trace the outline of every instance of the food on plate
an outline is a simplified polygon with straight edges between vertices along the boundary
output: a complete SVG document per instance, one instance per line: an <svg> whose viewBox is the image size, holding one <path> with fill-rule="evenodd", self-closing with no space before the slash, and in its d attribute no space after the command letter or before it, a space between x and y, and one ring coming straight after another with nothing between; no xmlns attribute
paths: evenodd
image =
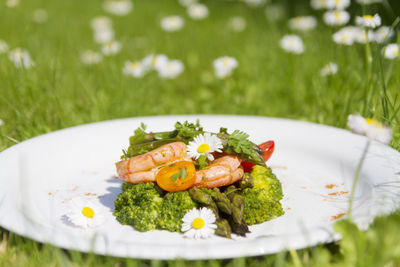
<svg viewBox="0 0 400 267"><path fill-rule="evenodd" d="M176 122L174 131L164 132L147 132L144 124L134 131L134 135L129 138L130 145L123 153L120 161L115 164L119 178L124 181L122 192L116 199L114 215L121 224L131 225L136 229L143 232L157 229L178 232L184 231L182 227L182 219L187 213L196 214L193 210L198 208L207 209L213 212L215 216L215 226L209 228L217 235L230 238L232 233L243 236L250 232L248 225L258 224L280 216L284 214L280 201L283 196L280 182L265 163L272 155L275 145L273 141L268 141L258 146L249 140L249 136L238 129L229 134L227 128L221 128L218 133L205 132L198 122L192 123L185 121L184 123ZM194 231L203 225L200 217L196 223Z"/></svg>

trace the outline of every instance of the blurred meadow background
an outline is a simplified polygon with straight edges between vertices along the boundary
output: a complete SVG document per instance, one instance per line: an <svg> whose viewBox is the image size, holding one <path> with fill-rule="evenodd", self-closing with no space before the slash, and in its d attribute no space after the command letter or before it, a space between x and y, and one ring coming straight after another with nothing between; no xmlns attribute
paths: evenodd
<svg viewBox="0 0 400 267"><path fill-rule="evenodd" d="M128 117L173 114L240 114L277 117L308 121L345 128L348 114L356 113L379 120L393 128L392 148L400 150L400 62L399 43L400 2L396 0L143 0L66 0L62 1L28 0L0 0L0 151L29 138L59 129L86 123ZM337 223L337 229L344 237L339 242L298 251L283 252L276 255L228 260L198 261L155 261L114 258L63 250L26 239L0 228L0 266L89 266L102 264L110 266L367 266L400 266L400 244L398 240L400 212L390 216L377 219L368 231L363 232L347 221Z"/></svg>

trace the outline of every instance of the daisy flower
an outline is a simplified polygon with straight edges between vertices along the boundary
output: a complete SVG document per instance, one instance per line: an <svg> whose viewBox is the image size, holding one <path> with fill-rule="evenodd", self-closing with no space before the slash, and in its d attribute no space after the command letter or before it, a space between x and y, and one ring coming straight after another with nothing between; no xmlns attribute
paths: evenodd
<svg viewBox="0 0 400 267"><path fill-rule="evenodd" d="M209 209L204 207L199 209L194 208L186 213L182 219L182 225L181 230L184 234L185 237L198 239L201 238L207 238L214 234L215 230L217 227L215 223L216 218L213 212Z"/></svg>
<svg viewBox="0 0 400 267"><path fill-rule="evenodd" d="M332 9L343 10L349 7L351 3L351 1L349 0L327 0L327 7L328 9Z"/></svg>
<svg viewBox="0 0 400 267"><path fill-rule="evenodd" d="M299 54L303 53L304 49L304 45L302 40L299 36L291 34L287 35L286 35L281 39L280 44L280 45L285 51L297 54Z"/></svg>
<svg viewBox="0 0 400 267"><path fill-rule="evenodd" d="M337 64L336 64L332 62L329 63L322 68L320 72L321 76L327 76L336 74L338 70L338 68Z"/></svg>
<svg viewBox="0 0 400 267"><path fill-rule="evenodd" d="M178 0L179 4L183 6L187 7L198 2L197 0Z"/></svg>
<svg viewBox="0 0 400 267"><path fill-rule="evenodd" d="M383 54L385 58L392 60L398 57L399 57L400 53L400 49L398 44L394 43L390 44L389 44L382 49Z"/></svg>
<svg viewBox="0 0 400 267"><path fill-rule="evenodd" d="M246 27L246 21L243 17L237 16L235 17L233 17L228 20L228 27L232 30L238 32L239 32L243 31Z"/></svg>
<svg viewBox="0 0 400 267"><path fill-rule="evenodd" d="M164 64L163 64L158 67L157 68L159 76L163 78L169 78L169 79L177 77L177 76L183 72L184 68L184 66L182 62L178 60L169 60L169 61Z"/></svg>
<svg viewBox="0 0 400 267"><path fill-rule="evenodd" d="M312 8L316 10L324 9L328 8L328 0L311 0L311 2L310 3Z"/></svg>
<svg viewBox="0 0 400 267"><path fill-rule="evenodd" d="M101 62L103 58L101 54L97 52L95 52L91 50L87 50L83 52L82 52L80 57L82 62L83 63L87 65L92 65L97 64Z"/></svg>
<svg viewBox="0 0 400 267"><path fill-rule="evenodd" d="M2 40L0 40L0 54L5 53L8 51L8 46L6 42Z"/></svg>
<svg viewBox="0 0 400 267"><path fill-rule="evenodd" d="M378 121L374 119L370 118L365 118L360 115L356 114L351 114L353 115L349 115L347 124L350 129L355 133L366 136L370 139L380 142L384 144L389 144L391 140L392 136L392 131L390 127L383 125Z"/></svg>
<svg viewBox="0 0 400 267"><path fill-rule="evenodd" d="M97 16L91 20L91 26L93 30L97 31L108 30L112 29L112 22L110 18L105 16Z"/></svg>
<svg viewBox="0 0 400 267"><path fill-rule="evenodd" d="M231 75L233 70L238 67L238 63L236 59L232 57L225 56L225 57L218 58L213 62L215 73L215 74L218 78L222 79Z"/></svg>
<svg viewBox="0 0 400 267"><path fill-rule="evenodd" d="M4 123L4 122L1 118L0 120L0 125L1 127Z"/></svg>
<svg viewBox="0 0 400 267"><path fill-rule="evenodd" d="M20 1L18 0L7 0L6 2L6 6L10 8L13 8L19 5Z"/></svg>
<svg viewBox="0 0 400 267"><path fill-rule="evenodd" d="M278 4L270 4L272 5L268 5L265 10L265 15L268 21L276 21L280 19L285 15L286 11L286 10L282 5Z"/></svg>
<svg viewBox="0 0 400 267"><path fill-rule="evenodd" d="M42 9L35 9L32 16L33 21L40 24L46 22L48 18L48 14L46 10Z"/></svg>
<svg viewBox="0 0 400 267"><path fill-rule="evenodd" d="M375 33L375 40L379 43L383 43L389 40L394 34L394 33L393 29L387 26L383 26L376 30Z"/></svg>
<svg viewBox="0 0 400 267"><path fill-rule="evenodd" d="M258 7L264 5L266 2L266 0L243 0L247 5L254 8L254 7Z"/></svg>
<svg viewBox="0 0 400 267"><path fill-rule="evenodd" d="M291 18L288 23L290 28L293 30L307 31L313 29L317 26L317 21L315 17L311 16L299 16L297 17Z"/></svg>
<svg viewBox="0 0 400 267"><path fill-rule="evenodd" d="M20 68L25 67L23 68L28 69L34 66L35 64L31 58L29 54L25 49L19 48L15 48L9 52L9 59L14 63L15 67Z"/></svg>
<svg viewBox="0 0 400 267"><path fill-rule="evenodd" d="M356 24L359 26L369 28L375 28L381 25L381 19L379 15L377 14L373 15L375 16L369 15L365 15L361 17L359 16L356 17Z"/></svg>
<svg viewBox="0 0 400 267"><path fill-rule="evenodd" d="M115 15L122 16L129 14L133 8L133 3L129 0L106 0L103 5L103 7L105 11Z"/></svg>
<svg viewBox="0 0 400 267"><path fill-rule="evenodd" d="M141 63L143 67L146 71L149 70L153 69L157 70L161 68L165 65L166 65L169 60L167 56L163 54L159 54L155 55L153 54L151 54L142 59Z"/></svg>
<svg viewBox="0 0 400 267"><path fill-rule="evenodd" d="M190 5L187 9L188 16L195 20L200 20L205 18L209 15L209 11L206 5L198 3L197 3Z"/></svg>
<svg viewBox="0 0 400 267"><path fill-rule="evenodd" d="M328 11L324 13L323 18L324 21L327 25L332 26L340 26L348 23L350 19L350 15L347 11L341 10L334 10L332 11Z"/></svg>
<svg viewBox="0 0 400 267"><path fill-rule="evenodd" d="M121 43L117 41L111 41L104 44L103 43L102 50L103 54L107 56L110 55L114 55L118 53L121 49Z"/></svg>
<svg viewBox="0 0 400 267"><path fill-rule="evenodd" d="M109 42L111 42L114 38L114 31L110 28L104 28L100 30L95 30L94 35L94 39L96 43L103 44Z"/></svg>
<svg viewBox="0 0 400 267"><path fill-rule="evenodd" d="M136 61L132 62L130 61L126 61L123 70L123 72L126 76L127 75L137 78L142 77L145 75L146 71L140 61Z"/></svg>
<svg viewBox="0 0 400 267"><path fill-rule="evenodd" d="M357 33L359 30L359 29L353 26L348 26L350 27L345 27L333 34L333 39L335 43L347 45L353 45L355 41Z"/></svg>
<svg viewBox="0 0 400 267"><path fill-rule="evenodd" d="M217 152L222 152L221 148L223 148L221 141L216 135L212 135L209 133L204 133L206 134L199 135L195 137L193 141L189 142L187 149L187 152L190 158L198 159L201 155L206 155L207 157L210 161L214 160L214 156L210 153Z"/></svg>
<svg viewBox="0 0 400 267"><path fill-rule="evenodd" d="M162 19L160 24L163 29L168 32L172 32L180 30L183 26L184 25L184 21L182 17L175 15L173 16L169 16Z"/></svg>
<svg viewBox="0 0 400 267"><path fill-rule="evenodd" d="M96 204L91 201L80 198L75 198L71 200L71 201L68 213L67 215L70 222L76 226L82 228L93 228L98 226L104 223L105 219L104 214Z"/></svg>
<svg viewBox="0 0 400 267"><path fill-rule="evenodd" d="M368 42L372 42L375 41L375 35L373 31L371 30L363 29L359 29L356 31L355 38L355 39L358 43L365 44Z"/></svg>

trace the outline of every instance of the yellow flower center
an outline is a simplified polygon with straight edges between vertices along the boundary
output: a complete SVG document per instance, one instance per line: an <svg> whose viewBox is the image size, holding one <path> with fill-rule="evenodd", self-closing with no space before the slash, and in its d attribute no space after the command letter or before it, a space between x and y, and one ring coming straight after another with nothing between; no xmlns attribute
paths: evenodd
<svg viewBox="0 0 400 267"><path fill-rule="evenodd" d="M367 118L365 119L368 125L372 125L378 127L378 128L382 128L382 124L376 120L372 118Z"/></svg>
<svg viewBox="0 0 400 267"><path fill-rule="evenodd" d="M93 209L92 209L88 207L84 207L82 210L82 214L86 217L89 218L93 218L95 213L94 213Z"/></svg>
<svg viewBox="0 0 400 267"><path fill-rule="evenodd" d="M341 13L342 12L336 11L335 10L334 15L337 20L341 19Z"/></svg>
<svg viewBox="0 0 400 267"><path fill-rule="evenodd" d="M202 144L198 147L197 151L200 153L204 153L210 150L210 146L207 144Z"/></svg>
<svg viewBox="0 0 400 267"><path fill-rule="evenodd" d="M205 223L203 219L201 218L195 218L192 223L192 227L195 229L199 229L203 228Z"/></svg>
<svg viewBox="0 0 400 267"><path fill-rule="evenodd" d="M364 15L363 18L368 20L372 20L374 18L370 15Z"/></svg>

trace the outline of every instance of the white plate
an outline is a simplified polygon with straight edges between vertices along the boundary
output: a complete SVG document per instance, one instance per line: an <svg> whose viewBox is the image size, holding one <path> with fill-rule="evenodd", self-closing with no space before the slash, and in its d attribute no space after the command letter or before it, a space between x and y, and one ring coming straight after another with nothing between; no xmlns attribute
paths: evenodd
<svg viewBox="0 0 400 267"><path fill-rule="evenodd" d="M14 146L0 153L0 225L18 234L66 248L124 257L162 259L181 258L190 259L225 258L273 253L289 248L301 248L338 239L339 235L332 231L334 220L346 212L350 188L356 167L365 144L365 138L340 129L303 122L261 117L235 116L201 116L171 116L135 118L102 122L65 129L31 139ZM176 121L194 121L198 118L206 130L217 131L221 125L231 130L240 129L248 133L256 144L269 140L275 140L276 148L273 156L268 163L282 182L284 193L283 206L286 214L278 219L250 227L251 233L245 238L235 236L232 240L216 237L205 240L191 240L183 238L181 234L164 231L137 232L132 227L120 225L112 215L113 202L120 191L121 183L115 176L114 162L118 161L123 148L128 147L128 138L142 121L148 125L148 130L159 131L171 130ZM384 145L373 143L363 168L356 196L354 217L363 228L379 213L389 213L399 207L400 153ZM107 221L93 232L76 228L66 223L65 216L70 198L78 196L92 199L104 208Z"/></svg>

